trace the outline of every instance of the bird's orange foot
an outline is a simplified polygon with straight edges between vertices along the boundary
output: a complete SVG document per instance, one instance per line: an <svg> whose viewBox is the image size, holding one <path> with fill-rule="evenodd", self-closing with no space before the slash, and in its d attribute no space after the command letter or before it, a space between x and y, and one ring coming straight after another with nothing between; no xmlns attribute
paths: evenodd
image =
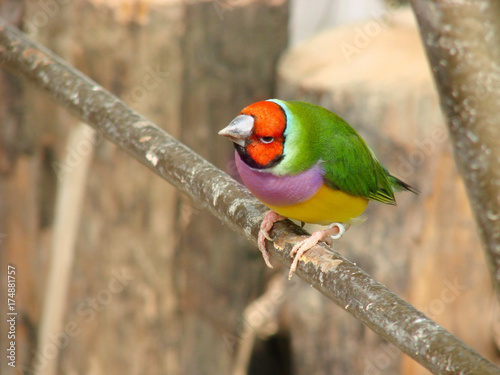
<svg viewBox="0 0 500 375"><path fill-rule="evenodd" d="M269 235L269 232L272 228L275 223L286 219L286 217L280 215L273 211L268 211L265 216L261 224L260 229L258 236L258 247L261 252L263 257L266 264L269 268L273 268L270 262L270 257L265 245L265 240L267 239L272 242L272 240Z"/></svg>
<svg viewBox="0 0 500 375"><path fill-rule="evenodd" d="M292 275L296 270L298 263L303 254L305 253L318 243L319 241L323 241L332 247L333 240L338 239L343 235L348 227L341 223L333 223L327 229L319 231L314 232L310 237L296 244L292 249L289 255L294 258L292 263L290 267L288 278L291 279Z"/></svg>

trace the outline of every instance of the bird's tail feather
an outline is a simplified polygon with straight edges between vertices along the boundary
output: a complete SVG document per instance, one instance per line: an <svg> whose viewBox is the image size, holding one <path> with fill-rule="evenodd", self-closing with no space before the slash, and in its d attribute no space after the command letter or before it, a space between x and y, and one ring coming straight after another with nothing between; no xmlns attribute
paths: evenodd
<svg viewBox="0 0 500 375"><path fill-rule="evenodd" d="M396 192L403 191L409 191L413 193L418 194L420 193L417 189L397 178L391 175L389 175L389 179L394 191Z"/></svg>

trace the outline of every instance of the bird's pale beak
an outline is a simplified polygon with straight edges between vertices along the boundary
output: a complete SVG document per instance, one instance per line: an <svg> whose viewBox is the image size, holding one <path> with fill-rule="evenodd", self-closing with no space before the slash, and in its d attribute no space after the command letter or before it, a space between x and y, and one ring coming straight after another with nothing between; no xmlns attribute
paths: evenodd
<svg viewBox="0 0 500 375"><path fill-rule="evenodd" d="M254 117L247 115L240 115L233 119L228 126L221 130L218 134L224 136L228 138L233 142L245 148L245 141L251 136L254 125Z"/></svg>

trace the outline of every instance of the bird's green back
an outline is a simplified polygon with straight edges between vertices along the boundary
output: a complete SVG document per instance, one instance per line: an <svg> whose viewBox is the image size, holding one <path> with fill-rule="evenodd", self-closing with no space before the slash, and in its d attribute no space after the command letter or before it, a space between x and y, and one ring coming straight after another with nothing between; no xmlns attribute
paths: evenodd
<svg viewBox="0 0 500 375"><path fill-rule="evenodd" d="M281 174L295 174L305 170L320 162L325 173L324 177L325 183L331 187L350 194L389 204L395 204L395 200L392 185L402 182L391 176L376 158L374 154L364 141L352 127L337 115L321 107L302 102L273 100L284 108L287 118L287 127L285 131L285 141L284 158L277 172Z"/></svg>

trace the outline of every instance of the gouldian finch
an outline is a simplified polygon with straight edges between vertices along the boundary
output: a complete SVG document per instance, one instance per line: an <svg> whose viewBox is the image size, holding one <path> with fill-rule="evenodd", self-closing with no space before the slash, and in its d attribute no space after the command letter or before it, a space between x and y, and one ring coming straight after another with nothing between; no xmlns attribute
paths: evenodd
<svg viewBox="0 0 500 375"><path fill-rule="evenodd" d="M290 253L294 259L291 266L289 276L295 271L300 257L320 241L324 241L330 244L332 239L340 238L349 226L357 222L370 200L395 205L394 191L404 190L416 193L415 189L390 174L355 130L340 117L322 107L302 102L271 99L249 105L226 127L218 133L228 138L234 143L236 167L243 182L253 195L269 208L261 225L258 237L258 246L267 265L272 268L265 245L265 239L271 240L269 233L275 222L289 218L306 223L329 225L327 229L315 232L307 239L296 244Z"/></svg>

